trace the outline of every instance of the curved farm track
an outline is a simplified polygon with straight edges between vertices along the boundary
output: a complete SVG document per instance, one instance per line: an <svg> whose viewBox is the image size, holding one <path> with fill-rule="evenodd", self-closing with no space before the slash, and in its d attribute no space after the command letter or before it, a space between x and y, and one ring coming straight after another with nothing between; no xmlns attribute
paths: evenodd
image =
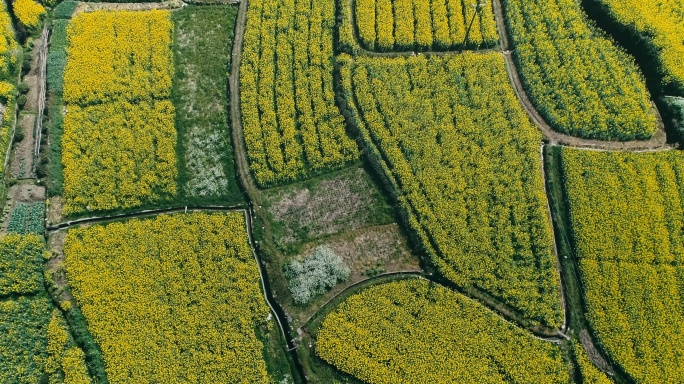
<svg viewBox="0 0 684 384"><path fill-rule="evenodd" d="M501 0L493 0L493 5L500 41L500 48L504 56L507 71L511 83L523 107L534 124L539 128L549 145L558 145L581 149L612 151L622 151L639 152L665 150L674 148L667 144L667 139L663 122L656 106L652 101L652 107L658 121L658 129L651 139L642 141L638 140L623 142L585 139L557 132L545 121L528 97L521 80L520 75L512 56L502 7Z"/></svg>

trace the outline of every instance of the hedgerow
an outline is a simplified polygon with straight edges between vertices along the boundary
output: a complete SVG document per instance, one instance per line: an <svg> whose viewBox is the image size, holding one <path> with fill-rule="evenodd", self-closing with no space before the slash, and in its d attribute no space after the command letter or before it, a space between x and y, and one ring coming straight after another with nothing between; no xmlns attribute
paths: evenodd
<svg viewBox="0 0 684 384"><path fill-rule="evenodd" d="M43 147L43 156L47 156L48 162L46 172L47 177L46 184L47 191L50 196L62 195L63 191L63 170L61 161L62 153L63 117L62 109L63 99L63 79L67 58L67 32L68 20L57 19L53 21L52 31L50 39L50 46L47 57L46 70L47 105L49 118L48 129L48 145ZM72 10L63 7L62 15L68 13L70 19ZM70 2L66 1L59 4L54 12L64 4Z"/></svg>
<svg viewBox="0 0 684 384"><path fill-rule="evenodd" d="M346 299L338 308L324 319L316 338L315 350L319 356L339 369L369 383L566 383L570 381L569 371L559 346L539 339L509 323L477 302L458 293L424 280L410 279L371 287Z"/></svg>
<svg viewBox="0 0 684 384"><path fill-rule="evenodd" d="M371 161L385 178L399 203L405 221L443 275L461 287L476 286L507 304L531 321L555 327L561 325L559 279L553 248L553 239L542 178L540 151L541 135L531 124L509 85L502 56L497 53L477 54L467 53L459 56L394 58L356 58L354 63L346 56L340 57L342 83L347 101Z"/></svg>
<svg viewBox="0 0 684 384"><path fill-rule="evenodd" d="M558 131L585 138L611 140L642 140L650 138L658 128L656 117L644 79L633 58L620 49L592 24L588 20L579 3L573 0L503 0L509 34L514 48L513 52L525 88L535 106L551 126Z"/></svg>
<svg viewBox="0 0 684 384"><path fill-rule="evenodd" d="M562 158L573 233L587 308L587 318L607 353L638 383L684 382L684 337L680 326L684 321L682 301L684 242L682 227L684 220L684 154L678 151L651 153L600 152L563 149Z"/></svg>
<svg viewBox="0 0 684 384"><path fill-rule="evenodd" d="M259 271L248 243L244 217L238 213L216 214L193 213L184 215L164 215L148 220L137 220L73 229L68 232L64 247L66 271L75 298L80 307L95 340L101 347L108 379L111 383L170 382L269 382L262 351L263 345L256 335L256 328L267 324L269 312L262 295Z"/></svg>

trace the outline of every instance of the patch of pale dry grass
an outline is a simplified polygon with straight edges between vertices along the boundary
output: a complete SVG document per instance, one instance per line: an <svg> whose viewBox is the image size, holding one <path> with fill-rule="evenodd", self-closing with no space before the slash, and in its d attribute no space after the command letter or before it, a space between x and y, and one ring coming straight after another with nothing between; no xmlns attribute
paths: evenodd
<svg viewBox="0 0 684 384"><path fill-rule="evenodd" d="M368 175L362 168L354 168L341 172L332 178L323 180L312 185L288 187L268 193L271 203L269 210L274 220L281 228L280 234L276 240L284 244L304 241L337 234L346 231L359 229L375 223L376 206L384 204Z"/></svg>

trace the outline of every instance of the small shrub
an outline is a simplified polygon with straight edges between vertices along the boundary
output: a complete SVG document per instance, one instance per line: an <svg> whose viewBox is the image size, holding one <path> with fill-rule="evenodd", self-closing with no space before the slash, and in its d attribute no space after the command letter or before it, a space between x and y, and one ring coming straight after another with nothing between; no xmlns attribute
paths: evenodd
<svg viewBox="0 0 684 384"><path fill-rule="evenodd" d="M23 54L22 61L21 71L24 75L28 73L30 71L31 67L31 54L30 50L26 50Z"/></svg>
<svg viewBox="0 0 684 384"><path fill-rule="evenodd" d="M323 246L319 246L312 255L301 261L294 260L285 265L285 274L288 281L288 287L296 304L305 304L312 300L315 296L321 295L338 283L347 280L350 274L350 270L344 263L341 257L328 248Z"/></svg>
<svg viewBox="0 0 684 384"><path fill-rule="evenodd" d="M669 97L664 99L669 110L665 111L670 118L671 118L671 122L675 129L679 140L684 140L684 98L673 97Z"/></svg>
<svg viewBox="0 0 684 384"><path fill-rule="evenodd" d="M15 132L14 138L14 142L17 143L22 142L25 136L23 130L19 129Z"/></svg>
<svg viewBox="0 0 684 384"><path fill-rule="evenodd" d="M27 101L27 95L23 94L21 94L17 99L17 103L19 108L23 108L25 105Z"/></svg>
<svg viewBox="0 0 684 384"><path fill-rule="evenodd" d="M23 81L18 85L17 90L18 90L20 94L24 94L28 93L29 89L29 86L27 82ZM28 57L30 57L29 55Z"/></svg>

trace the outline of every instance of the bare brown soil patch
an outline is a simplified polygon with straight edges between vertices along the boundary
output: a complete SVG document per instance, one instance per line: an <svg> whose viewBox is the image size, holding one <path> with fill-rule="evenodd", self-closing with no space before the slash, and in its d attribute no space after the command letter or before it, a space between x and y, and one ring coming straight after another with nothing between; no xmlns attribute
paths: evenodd
<svg viewBox="0 0 684 384"><path fill-rule="evenodd" d="M587 330L583 329L579 334L580 339L581 343L590 359L593 364L602 371L612 375L615 373L613 369L609 363L605 360L594 344L592 339Z"/></svg>
<svg viewBox="0 0 684 384"><path fill-rule="evenodd" d="M273 192L267 192L271 201L268 211L273 217L272 221L280 225L280 229L275 236L276 241L283 244L305 241L322 237L339 234L344 231L355 230L375 224L376 207L382 203L378 201L378 193L366 172L361 168L353 168L342 172L329 179L318 182L314 184L289 187Z"/></svg>
<svg viewBox="0 0 684 384"><path fill-rule="evenodd" d="M34 133L35 115L28 114L20 115L16 130L22 132L24 136L23 140L14 144L12 154L10 160L10 174L12 178L20 179L32 177L32 173L34 146Z"/></svg>
<svg viewBox="0 0 684 384"><path fill-rule="evenodd" d="M62 197L58 196L47 199L46 206L46 212L47 224L48 226L57 224L62 222L63 217L62 214Z"/></svg>
<svg viewBox="0 0 684 384"><path fill-rule="evenodd" d="M302 326L307 319L322 307L325 303L347 288L362 281L383 273L402 272L410 271L417 272L421 271L419 258L412 254L408 247L399 227L397 224L390 224L365 228L321 241L310 243L303 247L302 252L296 258L304 258L312 254L316 247L323 246L330 248L333 252L343 258L346 264L351 270L351 274L348 280L336 286L325 294L317 298L305 307L291 304L287 305L288 313L293 319L294 328Z"/></svg>

